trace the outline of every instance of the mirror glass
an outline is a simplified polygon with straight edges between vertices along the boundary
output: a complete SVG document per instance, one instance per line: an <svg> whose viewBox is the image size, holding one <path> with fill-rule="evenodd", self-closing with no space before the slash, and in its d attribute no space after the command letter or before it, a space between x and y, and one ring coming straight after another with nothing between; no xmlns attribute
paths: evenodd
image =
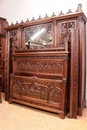
<svg viewBox="0 0 87 130"><path fill-rule="evenodd" d="M40 48L44 48L52 46L52 24L47 24L43 25L38 25L25 28L25 43L27 48L29 49Z"/></svg>

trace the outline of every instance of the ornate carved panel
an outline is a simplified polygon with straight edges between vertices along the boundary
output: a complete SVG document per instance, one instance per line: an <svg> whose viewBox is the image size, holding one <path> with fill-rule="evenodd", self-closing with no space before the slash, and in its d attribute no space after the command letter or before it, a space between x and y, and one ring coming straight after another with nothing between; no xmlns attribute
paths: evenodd
<svg viewBox="0 0 87 130"><path fill-rule="evenodd" d="M17 95L21 97L24 97L34 99L40 100L45 102L50 103L59 104L57 105L61 106L62 94L65 94L62 91L62 87L64 87L63 82L63 81L48 80L35 77L23 78L24 77L18 78L19 77L14 77L12 78L13 82L12 86L13 90L12 88L13 91L11 95L12 95L13 98L16 94Z"/></svg>
<svg viewBox="0 0 87 130"><path fill-rule="evenodd" d="M72 21L60 22L60 43L56 46L59 47L65 47L65 45L68 41L69 47L70 49L70 44L69 44L71 41L71 29L75 28L76 26L76 22L77 21L73 20Z"/></svg>
<svg viewBox="0 0 87 130"><path fill-rule="evenodd" d="M63 63L61 62L51 63L53 62L47 62L43 61L45 62L37 61L39 62L34 61L36 62L32 61L34 62L30 61L16 61L16 71L22 71L37 72L43 73L58 74L62 74L63 72ZM54 69L55 67L55 71Z"/></svg>
<svg viewBox="0 0 87 130"><path fill-rule="evenodd" d="M71 20L73 21L65 22L61 23L61 28L62 30L66 30L68 27L68 29L75 28L76 27L75 22L76 21Z"/></svg>

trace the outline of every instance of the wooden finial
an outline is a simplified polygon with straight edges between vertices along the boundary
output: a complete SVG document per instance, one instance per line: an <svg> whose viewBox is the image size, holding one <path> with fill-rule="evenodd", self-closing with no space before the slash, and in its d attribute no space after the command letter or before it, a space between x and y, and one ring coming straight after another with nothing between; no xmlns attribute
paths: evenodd
<svg viewBox="0 0 87 130"><path fill-rule="evenodd" d="M34 17L33 16L31 21L35 21Z"/></svg>
<svg viewBox="0 0 87 130"><path fill-rule="evenodd" d="M40 15L39 16L38 20L42 19Z"/></svg>
<svg viewBox="0 0 87 130"><path fill-rule="evenodd" d="M64 14L61 10L59 15L63 15Z"/></svg>
<svg viewBox="0 0 87 130"><path fill-rule="evenodd" d="M14 25L12 21L11 26Z"/></svg>
<svg viewBox="0 0 87 130"><path fill-rule="evenodd" d="M46 16L43 18L48 18L48 17L47 13Z"/></svg>
<svg viewBox="0 0 87 130"><path fill-rule="evenodd" d="M69 9L67 13L68 14L73 12Z"/></svg>
<svg viewBox="0 0 87 130"><path fill-rule="evenodd" d="M50 17L52 17L56 16L54 12L53 12L52 16Z"/></svg>
<svg viewBox="0 0 87 130"><path fill-rule="evenodd" d="M27 22L29 22L28 17L26 21Z"/></svg>
<svg viewBox="0 0 87 130"><path fill-rule="evenodd" d="M78 12L82 12L82 4L78 4L77 10Z"/></svg>
<svg viewBox="0 0 87 130"><path fill-rule="evenodd" d="M23 23L23 20L21 20L21 23Z"/></svg>
<svg viewBox="0 0 87 130"><path fill-rule="evenodd" d="M18 21L16 21L16 24L18 24Z"/></svg>

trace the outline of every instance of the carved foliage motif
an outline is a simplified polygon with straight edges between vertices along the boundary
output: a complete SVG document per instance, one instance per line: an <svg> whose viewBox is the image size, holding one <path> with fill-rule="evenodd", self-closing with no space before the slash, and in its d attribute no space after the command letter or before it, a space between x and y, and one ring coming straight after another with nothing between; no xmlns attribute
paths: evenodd
<svg viewBox="0 0 87 130"><path fill-rule="evenodd" d="M67 29L65 33L61 35L60 44L57 45L57 47L65 47L65 44L69 44L71 40L71 34L70 30L68 31Z"/></svg>
<svg viewBox="0 0 87 130"><path fill-rule="evenodd" d="M13 30L11 31L10 32L10 37L11 49L11 53L13 50L13 48L14 46L16 50L18 47L18 43L17 32L18 34L17 30Z"/></svg>
<svg viewBox="0 0 87 130"><path fill-rule="evenodd" d="M35 76L33 80L33 78L25 79L18 79L14 78L13 81L13 95L18 94L19 96L23 96L31 98L34 98L38 100L43 100L44 102L48 102L48 103L52 102L58 104L60 104L61 107L61 97L62 91L61 87L63 86L61 81L61 83L56 82L58 83L48 81L43 81L37 80L37 77L35 80Z"/></svg>
<svg viewBox="0 0 87 130"><path fill-rule="evenodd" d="M58 46L62 47L63 46L64 47L66 42L68 42L68 44L71 40L71 30L69 29L74 28L75 28L76 24L75 26L75 21L68 21L70 22L65 22L61 23L61 28L60 26L61 30L61 32L60 36L61 34L60 38L61 36L60 43L60 44L56 46L60 47Z"/></svg>
<svg viewBox="0 0 87 130"><path fill-rule="evenodd" d="M58 74L62 74L63 68L63 64L60 62L56 63L42 62L36 62L26 61L28 62L24 61L16 61L16 69L19 71L23 71L21 70L25 71L34 72L47 73Z"/></svg>

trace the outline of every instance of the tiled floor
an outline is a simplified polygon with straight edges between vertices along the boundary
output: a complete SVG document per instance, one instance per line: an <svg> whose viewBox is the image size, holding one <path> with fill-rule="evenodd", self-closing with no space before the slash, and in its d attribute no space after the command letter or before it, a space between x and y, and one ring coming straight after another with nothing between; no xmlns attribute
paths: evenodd
<svg viewBox="0 0 87 130"><path fill-rule="evenodd" d="M76 119L68 119L67 116L64 120L59 118L60 117L56 114L54 114L47 112L35 109L25 106L17 104L16 103L10 104L4 100L4 96L2 93L2 99L3 97L2 104L0 104L0 130L87 130L87 109L86 107L83 111L83 116L81 117L77 116L79 117Z"/></svg>

